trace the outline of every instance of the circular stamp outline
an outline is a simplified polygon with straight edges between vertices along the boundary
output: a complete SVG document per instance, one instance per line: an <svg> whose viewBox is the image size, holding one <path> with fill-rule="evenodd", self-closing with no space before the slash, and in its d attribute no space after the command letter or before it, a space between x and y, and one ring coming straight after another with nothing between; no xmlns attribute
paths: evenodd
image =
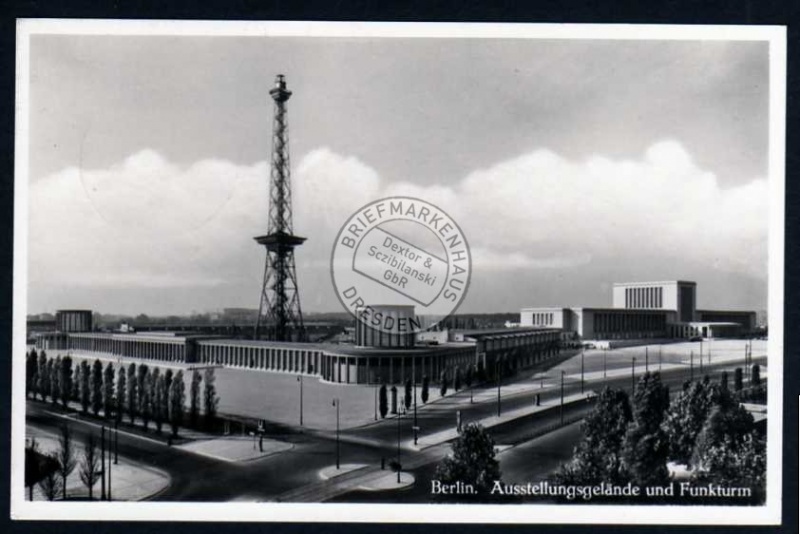
<svg viewBox="0 0 800 534"><path fill-rule="evenodd" d="M340 290L336 282L334 263L336 256L336 252L340 245L340 238L350 222L358 214L370 207L383 202L387 203L393 200L407 200L420 203L434 208L447 217L463 240L467 256L468 269L463 291L460 298L448 313L443 315L441 319L429 327L414 332L414 334L426 331L455 313L464 301L470 286L472 275L472 257L470 245L465 233L461 227L451 215L431 202L410 196L388 196L366 203L349 215L338 231L331 250L330 265L331 280L337 299L347 312L356 320L360 320L356 314L342 299ZM413 222L424 226L433 233L442 244L449 261L448 247L441 236L427 224L414 219L403 217L380 220L377 224L371 224L366 227L361 239L381 224L393 221L402 221ZM440 298L442 292L450 279L450 266L448 263L448 277L436 298Z"/></svg>

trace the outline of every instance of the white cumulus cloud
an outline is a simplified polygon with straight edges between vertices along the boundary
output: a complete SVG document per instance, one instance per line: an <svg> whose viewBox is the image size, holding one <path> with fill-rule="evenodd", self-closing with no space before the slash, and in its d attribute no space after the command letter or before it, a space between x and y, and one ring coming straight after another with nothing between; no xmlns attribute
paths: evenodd
<svg viewBox="0 0 800 534"><path fill-rule="evenodd" d="M456 183L423 185L382 180L377 170L356 158L320 148L304 155L292 172L295 232L310 239L296 255L306 308L334 309L336 304L327 273L331 247L341 223L358 207L380 197L399 194L423 198L448 212L462 227L472 247L475 266L473 284L486 272L551 269L590 264L596 258L614 258L621 266L643 256L669 261L678 255L717 270L765 278L768 200L766 179L756 178L741 187L722 187L716 176L698 167L687 150L677 141L663 141L650 146L639 158L623 160L598 155L583 161L571 161L542 148L473 172ZM251 239L267 230L268 168L264 161L248 166L211 159L180 167L148 148L107 169L87 170L69 168L32 183L29 195L29 274L32 294L41 286L227 286L241 292L259 282L263 267L263 251Z"/></svg>

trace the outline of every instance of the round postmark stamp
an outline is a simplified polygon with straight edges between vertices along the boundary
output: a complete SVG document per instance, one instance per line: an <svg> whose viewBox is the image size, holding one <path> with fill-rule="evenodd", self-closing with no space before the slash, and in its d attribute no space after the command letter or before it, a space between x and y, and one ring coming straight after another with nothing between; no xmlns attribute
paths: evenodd
<svg viewBox="0 0 800 534"><path fill-rule="evenodd" d="M364 205L350 216L339 231L331 254L331 274L335 292L343 305L356 319L372 329L387 333L410 334L429 330L457 309L467 293L471 274L471 256L467 240L458 224L444 211L427 201L410 197L387 197Z"/></svg>

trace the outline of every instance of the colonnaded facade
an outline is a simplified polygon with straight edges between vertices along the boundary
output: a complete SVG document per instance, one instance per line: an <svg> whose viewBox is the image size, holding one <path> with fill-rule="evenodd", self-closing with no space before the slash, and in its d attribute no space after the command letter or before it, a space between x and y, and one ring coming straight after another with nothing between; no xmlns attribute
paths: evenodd
<svg viewBox="0 0 800 534"><path fill-rule="evenodd" d="M409 378L420 382L425 375L436 383L445 371L451 380L456 368L465 371L468 366L481 366L490 373L500 364L511 370L532 367L558 355L561 349L561 333L558 329L533 327L490 330L454 330L437 333L438 340L420 342L408 347L390 347L324 343L299 343L229 339L186 332L109 333L101 332L48 332L36 336L36 348L51 351L75 351L146 360L227 367L317 376L328 382L346 384L402 383Z"/></svg>

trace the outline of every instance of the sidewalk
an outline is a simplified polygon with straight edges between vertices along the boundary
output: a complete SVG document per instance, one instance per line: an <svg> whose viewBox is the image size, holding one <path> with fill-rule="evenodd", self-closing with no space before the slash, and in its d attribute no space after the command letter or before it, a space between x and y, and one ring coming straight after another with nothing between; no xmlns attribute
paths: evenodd
<svg viewBox="0 0 800 534"><path fill-rule="evenodd" d="M190 452L229 462L239 462L264 458L272 455L290 450L294 447L292 444L276 440L264 438L259 446L259 441L257 437L245 436L226 436L213 439L198 440L174 447Z"/></svg>
<svg viewBox="0 0 800 534"><path fill-rule="evenodd" d="M520 408L502 413L499 417L495 415L475 421L462 421L464 425L471 423L478 423L487 429L524 417L556 408L560 406L560 400L556 401L554 401L537 406L533 405ZM413 445L413 439L411 439L401 442L401 446L407 450L420 451L436 445L442 444L457 438L459 434L455 427L445 430L423 436L418 437L417 445ZM591 398L595 395L591 393L569 395L564 398L565 405Z"/></svg>
<svg viewBox="0 0 800 534"><path fill-rule="evenodd" d="M148 466L146 467L126 457L119 457L118 464L111 464L111 496L114 501L138 501L147 499L162 491L169 486L170 478L166 473ZM84 499L88 497L88 490L81 480L79 474L81 461L83 456L83 443L79 440L75 440L76 451L75 456L77 463L75 470L67 477L67 499ZM57 437L43 430L26 425L26 437L35 437L39 447L39 451L45 454L56 452L59 448ZM93 499L100 499L101 485L99 480L93 488ZM34 501L46 500L37 485L34 489ZM61 499L60 494L57 499Z"/></svg>

